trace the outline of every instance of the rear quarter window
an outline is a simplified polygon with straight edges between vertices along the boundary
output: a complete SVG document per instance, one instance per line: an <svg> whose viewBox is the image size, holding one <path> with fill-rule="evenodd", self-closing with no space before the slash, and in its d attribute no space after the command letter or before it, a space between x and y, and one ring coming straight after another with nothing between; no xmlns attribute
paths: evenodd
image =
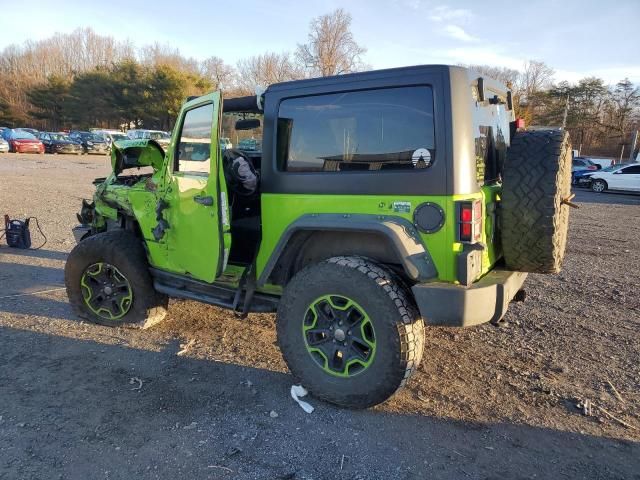
<svg viewBox="0 0 640 480"><path fill-rule="evenodd" d="M435 133L432 89L428 86L411 86L336 93L286 99L280 103L277 127L277 164L279 170L290 172L333 172L406 170L423 169L429 167L435 155Z"/></svg>

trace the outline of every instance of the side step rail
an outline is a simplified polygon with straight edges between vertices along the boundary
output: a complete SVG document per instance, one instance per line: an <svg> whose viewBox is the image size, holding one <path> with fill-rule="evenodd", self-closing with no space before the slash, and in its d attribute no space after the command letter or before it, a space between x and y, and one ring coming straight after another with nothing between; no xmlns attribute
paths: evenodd
<svg viewBox="0 0 640 480"><path fill-rule="evenodd" d="M279 301L278 297L259 293L245 296L245 301L239 303L236 297L239 292L235 289L213 284L209 284L180 275L151 268L150 272L154 279L154 288L159 292L172 297L189 299L233 310L238 310L245 314L249 312L268 313L275 312ZM244 289L241 284L239 290Z"/></svg>

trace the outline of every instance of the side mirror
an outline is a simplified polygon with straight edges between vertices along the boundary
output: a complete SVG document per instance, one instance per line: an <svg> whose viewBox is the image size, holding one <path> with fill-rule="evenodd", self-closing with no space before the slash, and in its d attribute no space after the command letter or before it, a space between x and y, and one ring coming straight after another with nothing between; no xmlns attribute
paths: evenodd
<svg viewBox="0 0 640 480"><path fill-rule="evenodd" d="M244 119L236 121L235 126L235 130L252 130L260 127L261 124L259 119L255 118L250 119Z"/></svg>

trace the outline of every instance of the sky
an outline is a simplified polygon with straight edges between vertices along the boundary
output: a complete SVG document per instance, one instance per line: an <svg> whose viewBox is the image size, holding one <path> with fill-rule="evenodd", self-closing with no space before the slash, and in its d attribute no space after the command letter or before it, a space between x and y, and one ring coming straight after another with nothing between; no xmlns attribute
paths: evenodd
<svg viewBox="0 0 640 480"><path fill-rule="evenodd" d="M142 2L134 0L83 1L71 0L17 2L13 0L0 0L0 48L15 43L46 38L57 32L70 32L79 27L91 27L98 33L122 40L129 39L137 46L158 43L178 48L183 55L201 59L215 55L234 65L239 59L269 51L294 51L297 44L305 42L311 18L342 7L353 16L352 31L357 42L368 49L364 61L374 68L436 63L453 64L485 64L519 69L527 59L544 61L556 71L555 79L573 82L586 76L597 76L612 84L626 77L635 83L640 83L640 0L591 1L587 0L479 1L381 0L269 1L161 0Z"/></svg>

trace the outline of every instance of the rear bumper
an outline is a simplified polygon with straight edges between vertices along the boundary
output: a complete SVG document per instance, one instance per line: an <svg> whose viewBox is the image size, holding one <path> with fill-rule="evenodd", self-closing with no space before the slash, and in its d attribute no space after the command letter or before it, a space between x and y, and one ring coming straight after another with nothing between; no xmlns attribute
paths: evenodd
<svg viewBox="0 0 640 480"><path fill-rule="evenodd" d="M521 288L527 276L526 273L495 269L489 273L480 280L468 287L444 283L424 283L413 286L412 290L421 314L427 324L457 327L463 327L481 324L490 321L499 321L507 311L508 305L515 295Z"/></svg>

